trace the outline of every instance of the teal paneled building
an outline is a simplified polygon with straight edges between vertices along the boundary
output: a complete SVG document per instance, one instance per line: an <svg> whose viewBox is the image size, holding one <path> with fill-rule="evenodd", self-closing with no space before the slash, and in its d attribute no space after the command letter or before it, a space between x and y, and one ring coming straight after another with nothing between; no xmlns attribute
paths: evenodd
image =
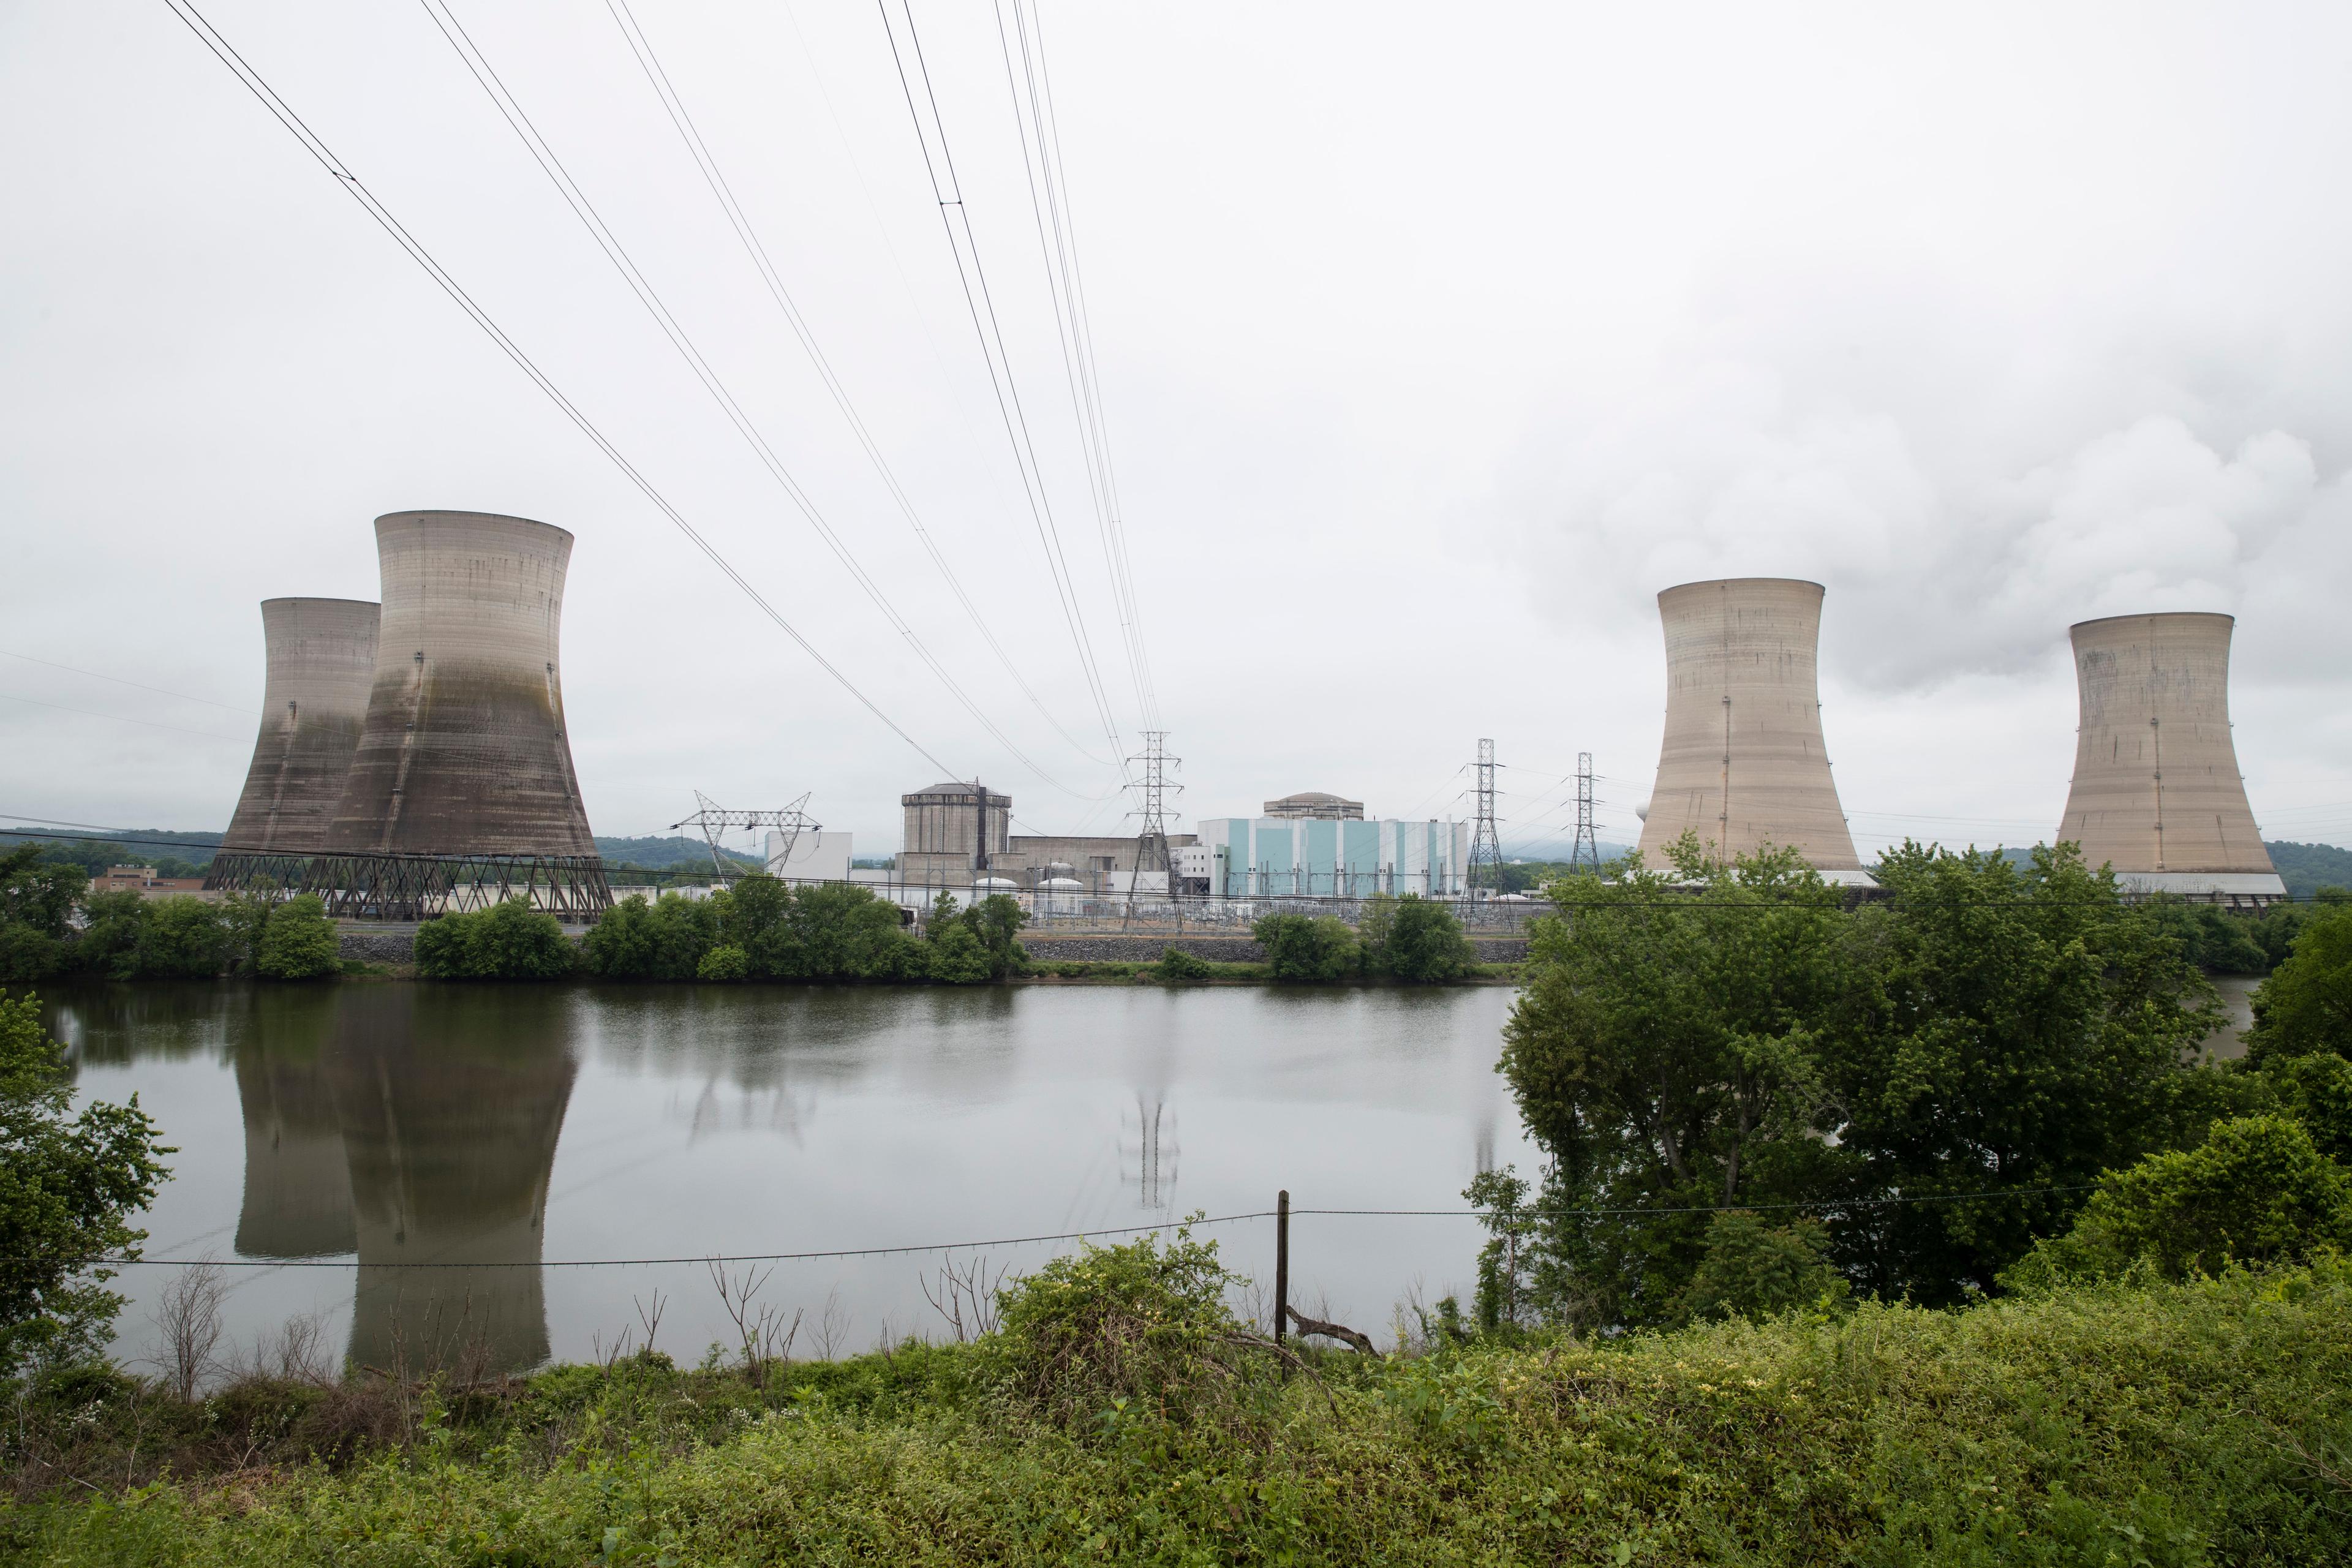
<svg viewBox="0 0 2352 1568"><path fill-rule="evenodd" d="M1210 850L1223 885L1211 889L1228 897L1277 896L1366 897L1381 892L1443 897L1459 896L1470 838L1470 824L1436 820L1376 820L1263 816L1201 820L1196 826L1200 846Z"/></svg>

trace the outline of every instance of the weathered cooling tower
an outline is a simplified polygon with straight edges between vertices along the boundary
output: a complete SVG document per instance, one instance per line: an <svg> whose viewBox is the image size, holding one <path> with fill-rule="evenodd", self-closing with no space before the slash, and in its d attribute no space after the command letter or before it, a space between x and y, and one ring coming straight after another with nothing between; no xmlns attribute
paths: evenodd
<svg viewBox="0 0 2352 1568"><path fill-rule="evenodd" d="M2228 665L2233 617L2218 613L2167 613L2111 617L2079 623L2071 628L2080 708L2077 758L2059 838L2077 842L2089 865L2109 864L2127 888L2228 901L2259 901L2285 896L2251 812L2236 761L2228 712Z"/></svg>
<svg viewBox="0 0 2352 1568"><path fill-rule="evenodd" d="M363 726L374 674L379 607L375 603L319 598L274 598L261 602L266 657L265 703L258 737L240 799L207 879L210 886L246 886L257 875L270 875L281 887L292 884L308 856L323 849Z"/></svg>
<svg viewBox="0 0 2352 1568"><path fill-rule="evenodd" d="M408 511L376 519L383 599L377 657L366 718L327 840L345 912L414 916L519 891L564 913L589 912L609 902L569 751L559 670L559 626L572 535L560 528L520 518L455 511ZM425 868L418 858L466 863Z"/></svg>
<svg viewBox="0 0 2352 1568"><path fill-rule="evenodd" d="M1751 852L1765 844L1793 848L1833 880L1864 881L1824 752L1818 695L1817 652L1822 586L1785 579L1743 578L1682 584L1659 594L1668 669L1668 695L1661 757L1639 847L1653 868L1664 864L1663 849L1689 829L1727 856Z"/></svg>

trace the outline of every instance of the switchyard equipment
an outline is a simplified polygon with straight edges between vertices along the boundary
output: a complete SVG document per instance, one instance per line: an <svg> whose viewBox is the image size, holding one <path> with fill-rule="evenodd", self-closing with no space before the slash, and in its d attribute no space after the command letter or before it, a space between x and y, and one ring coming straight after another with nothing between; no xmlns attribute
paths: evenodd
<svg viewBox="0 0 2352 1568"><path fill-rule="evenodd" d="M561 606L572 535L531 520L471 512L411 510L376 519L383 599L371 686L363 720L332 818L293 887L320 895L335 915L409 921L519 897L563 918L593 918L612 904L569 752L558 663Z"/></svg>
<svg viewBox="0 0 2352 1568"><path fill-rule="evenodd" d="M207 874L206 887L247 887L265 875L279 886L299 886L310 857L323 849L364 721L375 666L380 606L372 602L326 598L272 598L260 604L265 642L265 704L254 752L232 821Z"/></svg>
<svg viewBox="0 0 2352 1568"><path fill-rule="evenodd" d="M701 832L709 846L716 872L720 880L730 880L744 874L744 868L725 853L721 841L726 831L767 828L773 830L765 858L768 862L789 861L800 834L819 832L822 826L807 816L803 809L814 792L806 793L781 810L731 810L721 807L697 790L698 813L669 826L672 832L692 825Z"/></svg>
<svg viewBox="0 0 2352 1568"><path fill-rule="evenodd" d="M1658 595L1667 661L1668 694L1660 761L1639 844L1646 863L1658 867L1665 847L1690 829L1727 858L1765 847L1791 847L1832 881L1867 883L1836 793L1822 738L1816 669L1822 585L1798 580L1747 578L1685 584Z"/></svg>
<svg viewBox="0 0 2352 1568"><path fill-rule="evenodd" d="M2077 756L2059 838L2078 843L2089 865L2110 865L2127 889L2228 903L2259 904L2286 896L2251 811L2236 760L2228 708L2228 670L2233 616L2210 613L2163 613L2109 617L2079 623L2070 629L2080 700Z"/></svg>

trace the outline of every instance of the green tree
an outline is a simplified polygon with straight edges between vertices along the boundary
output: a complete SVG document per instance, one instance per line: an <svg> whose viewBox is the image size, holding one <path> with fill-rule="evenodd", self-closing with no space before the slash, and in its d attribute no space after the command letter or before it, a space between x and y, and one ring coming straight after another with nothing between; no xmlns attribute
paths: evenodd
<svg viewBox="0 0 2352 1568"><path fill-rule="evenodd" d="M2148 916L2181 943L2183 957L2204 972L2234 974L2264 974L2272 968L2273 962L2260 938L2261 921L2207 904L2189 904L2164 899L2147 906Z"/></svg>
<svg viewBox="0 0 2352 1568"><path fill-rule="evenodd" d="M720 911L715 900L690 899L669 891L650 901L640 893L621 900L587 932L583 942L585 966L601 978L679 981L696 978L702 959L718 942Z"/></svg>
<svg viewBox="0 0 2352 1568"><path fill-rule="evenodd" d="M2068 1235L2041 1243L2002 1279L2012 1287L2042 1286L2077 1278L2113 1276L2143 1262L2168 1279L2218 1271L2231 1264L2295 1262L2318 1248L2352 1247L2352 1173L2318 1151L2303 1124L2288 1117L2268 1115L2222 1121L2196 1149L2159 1152L2104 1178Z"/></svg>
<svg viewBox="0 0 2352 1568"><path fill-rule="evenodd" d="M110 1273L97 1261L110 1256L133 1256L145 1233L129 1227L127 1217L150 1203L168 1173L160 1157L169 1153L134 1097L126 1106L93 1101L71 1117L72 1082L63 1052L43 1027L36 998L0 996L0 1375L16 1375L28 1364L57 1364L95 1355L102 1349L122 1298L105 1288Z"/></svg>
<svg viewBox="0 0 2352 1568"><path fill-rule="evenodd" d="M991 977L1000 979L1026 971L1028 954L1016 938L1028 919L1025 911L1013 896L994 893L976 902L961 918L973 931L987 955Z"/></svg>
<svg viewBox="0 0 2352 1568"><path fill-rule="evenodd" d="M139 950L151 912L149 901L137 892L122 891L91 895L84 900L84 924L71 946L70 963L78 971L111 979L130 979L139 973Z"/></svg>
<svg viewBox="0 0 2352 1568"><path fill-rule="evenodd" d="M281 896L273 879L258 878L251 887L228 892L217 905L229 939L229 955L233 963L250 969L257 965L262 939Z"/></svg>
<svg viewBox="0 0 2352 1568"><path fill-rule="evenodd" d="M697 979L707 982L740 982L750 974L750 962L743 949L731 944L723 943L710 949L700 960L697 971Z"/></svg>
<svg viewBox="0 0 2352 1568"><path fill-rule="evenodd" d="M309 980L334 973L341 968L340 936L318 896L305 894L285 900L271 910L253 958L254 972L263 978L276 980Z"/></svg>
<svg viewBox="0 0 2352 1568"><path fill-rule="evenodd" d="M992 978L990 957L979 936L968 923L957 920L938 929L929 940L929 949L928 969L930 977L942 983L959 984L981 984Z"/></svg>
<svg viewBox="0 0 2352 1568"><path fill-rule="evenodd" d="M71 918L87 889L88 877L77 867L44 863L40 845L24 845L0 855L0 983L22 983L46 977L64 966Z"/></svg>
<svg viewBox="0 0 2352 1568"><path fill-rule="evenodd" d="M193 896L170 896L152 900L141 931L133 957L136 973L142 976L202 979L217 977L230 959L231 934L215 905Z"/></svg>
<svg viewBox="0 0 2352 1568"><path fill-rule="evenodd" d="M1790 850L1771 850L1725 864L1687 836L1669 850L1674 875L1649 871L1633 857L1612 882L1583 875L1553 885L1563 914L1530 922L1529 980L1507 1024L1502 1063L1529 1131L1551 1158L1543 1208L1587 1212L1546 1219L1533 1284L1545 1310L1589 1326L1667 1322L1702 1256L1711 1207L1808 1195L1830 1182L1837 1155L1821 1137L1838 1121L1825 1088L1824 1043L1849 989L1839 895ZM1643 1209L1685 1211L1664 1214L1592 1213Z"/></svg>
<svg viewBox="0 0 2352 1568"><path fill-rule="evenodd" d="M1832 1310L1846 1302L1852 1288L1830 1259L1830 1236L1818 1221L1804 1218L1772 1226L1753 1212L1723 1209L1712 1216L1699 1264L1677 1301L1682 1315L1694 1320L1741 1317L1761 1319L1797 1310Z"/></svg>
<svg viewBox="0 0 2352 1568"><path fill-rule="evenodd" d="M2352 903L2330 905L2314 911L2295 936L2289 955L2257 990L2252 1000L2254 1021L2246 1037L2248 1060L2258 1065L2284 1058L2324 1053L2352 1057Z"/></svg>
<svg viewBox="0 0 2352 1568"><path fill-rule="evenodd" d="M1475 961L1475 950L1454 912L1444 903L1408 893L1391 901L1379 897L1368 903L1362 933L1363 964L1368 971L1411 984L1437 984L1459 979Z"/></svg>
<svg viewBox="0 0 2352 1568"><path fill-rule="evenodd" d="M897 905L856 884L824 883L797 889L789 918L771 932L766 946L752 950L754 972L770 977L821 980L873 981L920 978L925 970L927 944L908 935ZM934 921L931 930L935 937L947 928Z"/></svg>
<svg viewBox="0 0 2352 1568"><path fill-rule="evenodd" d="M1825 1035L1824 1087L1841 1112L1834 1126L1843 1194L1938 1199L1864 1211L1832 1225L1841 1256L1861 1288L1942 1306L1995 1289L1999 1273L2042 1236L2066 1228L2084 1186L2147 1153L2194 1142L2213 1114L2220 1076L2196 1068L2203 1040L2221 1018L2210 987L2186 960L2162 916L2126 903L2108 872L2089 870L2071 844L2038 849L2023 868L1996 853L1953 854L1908 843L1881 858L1875 879L1894 896L1853 916L1851 1016Z"/></svg>
<svg viewBox="0 0 2352 1568"><path fill-rule="evenodd" d="M1360 962L1356 933L1337 918L1276 913L1259 917L1253 924L1251 932L1266 954L1271 974L1277 980L1320 982L1337 981L1355 973Z"/></svg>
<svg viewBox="0 0 2352 1568"><path fill-rule="evenodd" d="M534 910L527 900L518 897L477 912L447 914L423 923L418 929L415 951L418 973L425 978L455 979L542 980L565 977L575 970L579 957L556 917Z"/></svg>
<svg viewBox="0 0 2352 1568"><path fill-rule="evenodd" d="M2259 1074L2275 1096L2280 1110L2303 1124L2320 1152L2352 1170L2352 1059L2334 1055L2314 1055L2276 1059Z"/></svg>

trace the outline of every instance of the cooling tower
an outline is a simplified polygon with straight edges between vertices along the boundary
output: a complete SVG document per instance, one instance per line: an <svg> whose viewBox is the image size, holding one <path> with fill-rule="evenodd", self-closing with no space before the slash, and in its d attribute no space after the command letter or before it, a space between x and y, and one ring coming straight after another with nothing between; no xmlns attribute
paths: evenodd
<svg viewBox="0 0 2352 1568"><path fill-rule="evenodd" d="M2228 665L2233 617L2218 613L2167 613L2111 617L2079 623L2071 628L2080 708L2077 758L2059 837L2077 842L2090 866L2110 865L2128 888L2205 898L2258 900L2285 896L2250 809L2236 761L2228 712Z"/></svg>
<svg viewBox="0 0 2352 1568"><path fill-rule="evenodd" d="M377 656L366 718L326 846L340 856L592 858L596 854L568 749L559 673L559 625L572 534L557 527L514 517L456 511L411 511L376 519L383 599Z"/></svg>
<svg viewBox="0 0 2352 1568"><path fill-rule="evenodd" d="M380 607L374 603L318 598L275 598L261 602L266 656L265 705L258 737L241 796L224 841L224 851L305 855L324 849L366 715L374 673Z"/></svg>
<svg viewBox="0 0 2352 1568"><path fill-rule="evenodd" d="M1751 852L1765 844L1793 848L1834 881L1865 882L1839 801L1823 746L1818 694L1817 651L1822 586L1785 579L1744 578L1682 584L1658 595L1669 674L1661 760L1638 847L1654 869L1664 863L1663 849L1688 829L1728 856Z"/></svg>

